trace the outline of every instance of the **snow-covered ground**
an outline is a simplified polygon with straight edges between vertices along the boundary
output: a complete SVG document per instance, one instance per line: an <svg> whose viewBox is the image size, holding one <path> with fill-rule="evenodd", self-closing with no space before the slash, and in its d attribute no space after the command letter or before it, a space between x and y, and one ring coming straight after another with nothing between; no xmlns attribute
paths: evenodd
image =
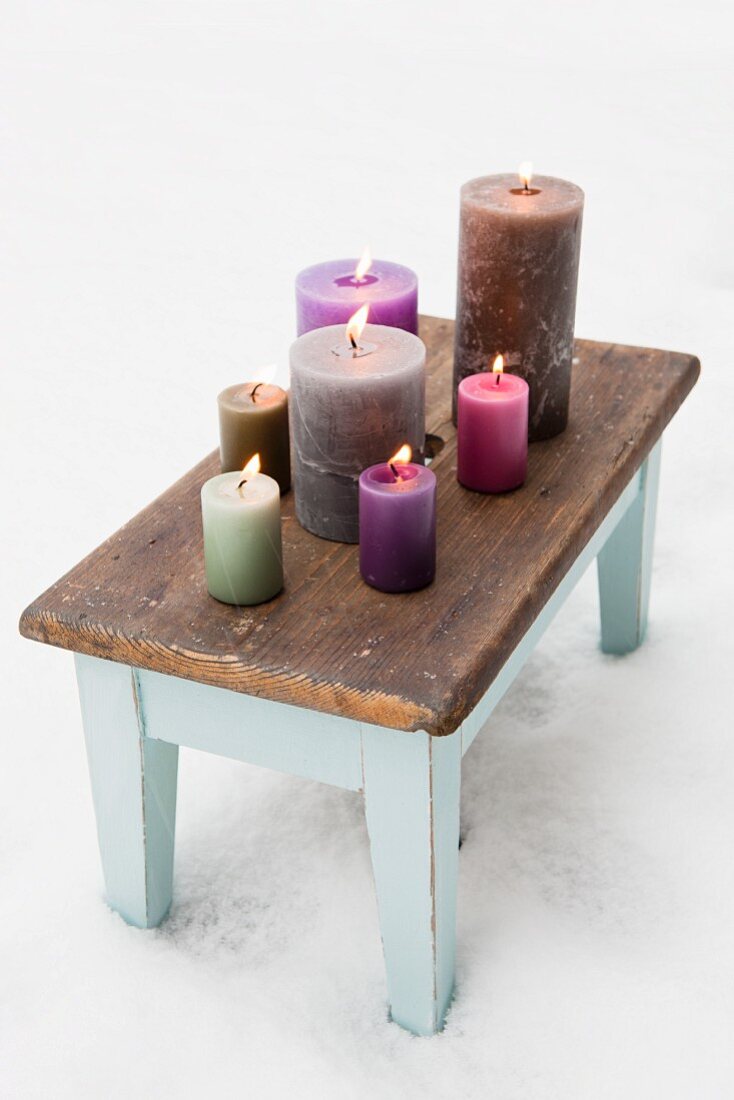
<svg viewBox="0 0 734 1100"><path fill-rule="evenodd" d="M734 740L731 721L732 503L732 98L731 15L725 3L482 3L201 0L6 2L0 28L3 135L2 353L3 667L0 1095L10 1098L244 1097L727 1100L734 1094ZM585 336L696 352L704 363L702 380L666 435L649 641L637 654L617 661L598 653L595 577L589 572L464 762L457 1000L441 1037L418 1041L385 1020L383 967L360 796L191 752L182 752L174 908L164 927L148 933L132 930L105 908L70 656L19 639L16 618L25 604L216 443L215 394L254 364L284 359L293 329L292 282L299 266L362 248L417 268L424 312L453 315L459 184L474 174L511 168L529 156L540 171L573 179L588 193L577 331Z"/></svg>

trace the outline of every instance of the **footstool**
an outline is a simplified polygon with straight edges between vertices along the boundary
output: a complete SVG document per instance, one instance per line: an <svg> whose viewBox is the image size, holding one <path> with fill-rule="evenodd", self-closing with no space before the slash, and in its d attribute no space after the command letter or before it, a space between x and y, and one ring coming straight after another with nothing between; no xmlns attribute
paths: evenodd
<svg viewBox="0 0 734 1100"><path fill-rule="evenodd" d="M521 490L496 497L472 493L457 485L455 430L451 422L452 321L423 316L420 333L427 345L428 447L438 479L438 574L433 586L410 595L386 596L360 582L356 547L315 539L295 522L292 493L284 499L285 591L259 608L234 608L215 602L206 591L199 510L199 486L219 469L214 452L29 606L19 624L26 637L74 651L107 899L129 923L148 929L164 919L171 903L178 748L186 746L363 792L383 940L391 1019L418 1035L439 1031L453 995L461 759L588 564L598 557L602 651L623 655L635 649L645 636L662 432L698 378L698 360L687 354L577 341L570 421L565 434L530 447L528 480Z"/></svg>

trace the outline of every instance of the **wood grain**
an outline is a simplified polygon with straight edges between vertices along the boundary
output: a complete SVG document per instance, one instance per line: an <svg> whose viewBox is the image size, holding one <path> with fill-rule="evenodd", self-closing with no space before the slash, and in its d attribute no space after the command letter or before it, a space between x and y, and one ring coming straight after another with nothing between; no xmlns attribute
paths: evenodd
<svg viewBox="0 0 734 1100"><path fill-rule="evenodd" d="M52 645L245 693L396 729L442 735L454 731L484 693L694 385L700 369L695 356L578 340L568 430L557 438L530 446L529 477L523 489L496 497L471 493L457 485L455 435L451 420L452 321L422 317L421 334L428 346L427 429L447 441L433 465L438 478L438 568L436 582L424 591L387 597L360 582L356 547L323 541L305 532L295 520L292 493L283 500L286 587L281 596L261 607L238 609L219 604L207 594L204 576L199 499L200 484L219 470L215 451L30 605L20 619L21 634Z"/></svg>

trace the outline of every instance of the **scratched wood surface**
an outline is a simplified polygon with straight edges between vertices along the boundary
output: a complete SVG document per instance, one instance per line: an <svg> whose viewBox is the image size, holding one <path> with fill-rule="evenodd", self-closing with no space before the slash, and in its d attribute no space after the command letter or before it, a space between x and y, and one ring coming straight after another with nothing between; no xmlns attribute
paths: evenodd
<svg viewBox="0 0 734 1100"><path fill-rule="evenodd" d="M467 492L456 483L455 431L451 423L452 321L422 317L421 334L428 347L427 430L446 441L433 463L438 479L438 569L435 584L419 593L387 596L364 585L359 578L357 548L321 540L305 532L295 521L292 492L283 502L285 591L270 603L246 610L225 606L208 597L204 577L199 496L201 483L219 470L215 451L29 606L19 622L24 636L63 648L291 704L407 731L422 729L436 736L451 733L474 707L693 386L699 373L698 361L691 355L578 340L568 430L557 438L530 446L529 477L523 489L497 497Z"/></svg>

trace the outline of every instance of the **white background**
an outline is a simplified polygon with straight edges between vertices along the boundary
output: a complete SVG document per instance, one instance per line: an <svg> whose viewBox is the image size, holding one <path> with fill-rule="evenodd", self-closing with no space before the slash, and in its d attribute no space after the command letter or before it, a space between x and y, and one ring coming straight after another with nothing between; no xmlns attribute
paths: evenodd
<svg viewBox="0 0 734 1100"><path fill-rule="evenodd" d="M731 17L726 3L378 2L5 2L1 8L2 196L3 693L0 1091L7 1097L268 1097L729 1098L734 1090L734 918L732 676L732 163ZM20 640L15 623L23 606L216 444L216 392L276 358L285 381L286 350L294 331L293 278L300 266L372 246L374 253L418 269L423 311L453 316L459 185L473 175L512 168L522 159L581 184L587 195L577 330L584 337L673 348L701 355L703 378L666 435L649 641L637 654L619 661L598 653L595 577L587 576L465 761L457 1000L443 1036L418 1041L386 1022L382 961L360 796L193 753L182 752L174 909L158 932L129 930L104 904L70 656Z"/></svg>

